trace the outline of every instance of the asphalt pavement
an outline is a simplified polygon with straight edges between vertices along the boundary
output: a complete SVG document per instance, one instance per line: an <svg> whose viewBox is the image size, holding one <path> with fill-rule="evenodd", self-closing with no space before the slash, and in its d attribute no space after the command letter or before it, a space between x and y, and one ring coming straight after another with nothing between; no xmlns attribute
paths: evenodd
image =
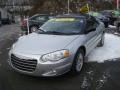
<svg viewBox="0 0 120 90"><path fill-rule="evenodd" d="M48 77L50 78L42 77L34 77L26 75L21 74L12 70L10 66L8 64L8 52L12 44L16 41L19 36L20 32L20 27L17 25L8 25L0 27L0 90L120 90L120 61L119 57L116 61L109 60L103 63L91 62L87 62L85 63L80 75L74 76L69 73L66 74L58 77Z"/></svg>

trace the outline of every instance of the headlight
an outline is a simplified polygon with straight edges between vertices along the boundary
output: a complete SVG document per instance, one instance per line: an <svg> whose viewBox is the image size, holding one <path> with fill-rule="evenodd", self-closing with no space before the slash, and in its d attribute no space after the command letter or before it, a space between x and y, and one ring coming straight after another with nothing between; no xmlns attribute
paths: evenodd
<svg viewBox="0 0 120 90"><path fill-rule="evenodd" d="M12 45L11 50L13 50L14 49L16 42Z"/></svg>
<svg viewBox="0 0 120 90"><path fill-rule="evenodd" d="M11 53L14 48L15 48L16 42L15 42L10 49L10 51Z"/></svg>
<svg viewBox="0 0 120 90"><path fill-rule="evenodd" d="M13 48L14 50L15 45L14 43L10 49L9 53L7 54L11 55Z"/></svg>
<svg viewBox="0 0 120 90"><path fill-rule="evenodd" d="M66 58L70 56L70 54L68 50L60 50L62 51L58 51L44 55L41 57L41 59L43 62L50 61L57 61L61 59Z"/></svg>

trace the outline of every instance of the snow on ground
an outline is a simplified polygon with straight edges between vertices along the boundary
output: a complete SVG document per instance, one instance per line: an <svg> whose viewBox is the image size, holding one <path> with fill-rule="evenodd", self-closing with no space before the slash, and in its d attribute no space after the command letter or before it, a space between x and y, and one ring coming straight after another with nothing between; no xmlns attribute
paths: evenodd
<svg viewBox="0 0 120 90"><path fill-rule="evenodd" d="M110 25L108 27L113 29L114 27L116 30L116 26Z"/></svg>
<svg viewBox="0 0 120 90"><path fill-rule="evenodd" d="M88 57L88 62L95 62L93 61L97 62L95 61L99 62L103 62L107 60L112 60L116 58L120 58L120 37L116 36L112 34L105 34L105 43L103 47L98 47L92 51Z"/></svg>

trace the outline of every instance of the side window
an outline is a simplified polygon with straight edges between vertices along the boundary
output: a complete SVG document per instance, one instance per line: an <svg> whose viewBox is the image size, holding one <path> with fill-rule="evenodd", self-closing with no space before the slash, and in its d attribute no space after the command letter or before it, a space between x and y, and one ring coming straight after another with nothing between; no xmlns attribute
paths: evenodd
<svg viewBox="0 0 120 90"><path fill-rule="evenodd" d="M45 17L38 16L37 18L36 16L36 20L43 21L45 20Z"/></svg>
<svg viewBox="0 0 120 90"><path fill-rule="evenodd" d="M95 18L91 16L91 17L87 19L86 23L86 27L85 32L86 34L90 32L96 31L97 26L98 28L99 23Z"/></svg>
<svg viewBox="0 0 120 90"><path fill-rule="evenodd" d="M91 18L93 22L94 23L93 28L97 28L99 24L99 22L93 17Z"/></svg>
<svg viewBox="0 0 120 90"><path fill-rule="evenodd" d="M53 16L49 16L48 19L50 19L55 18Z"/></svg>
<svg viewBox="0 0 120 90"><path fill-rule="evenodd" d="M88 32L90 30L93 29L94 23L92 20L91 20L87 20L86 24L86 28Z"/></svg>
<svg viewBox="0 0 120 90"><path fill-rule="evenodd" d="M38 16L34 18L33 19L33 20L42 21L46 21L47 18L44 16Z"/></svg>

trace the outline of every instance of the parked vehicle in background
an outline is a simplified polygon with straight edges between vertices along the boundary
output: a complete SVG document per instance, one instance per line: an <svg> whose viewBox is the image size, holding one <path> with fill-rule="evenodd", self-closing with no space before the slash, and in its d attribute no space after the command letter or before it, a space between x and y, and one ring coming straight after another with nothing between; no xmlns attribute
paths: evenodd
<svg viewBox="0 0 120 90"><path fill-rule="evenodd" d="M117 33L115 34L120 33L120 11L118 10L114 10L112 11L113 15L114 19L115 19L114 24L117 28L116 31Z"/></svg>
<svg viewBox="0 0 120 90"><path fill-rule="evenodd" d="M11 24L11 22L9 18L3 18L2 20L2 24Z"/></svg>
<svg viewBox="0 0 120 90"><path fill-rule="evenodd" d="M38 31L38 28L51 18L55 17L53 16L55 15L43 14L37 14L27 19L22 20L21 25L21 29L26 32L27 35L28 30L27 32L28 28L27 25L29 25L29 32L31 33L36 31L37 29ZM26 23L28 22L29 24ZM28 20L29 21L27 21L27 20Z"/></svg>
<svg viewBox="0 0 120 90"><path fill-rule="evenodd" d="M120 20L117 24L117 32L120 33Z"/></svg>
<svg viewBox="0 0 120 90"><path fill-rule="evenodd" d="M18 39L18 40L12 47L9 53L10 60L9 63L10 64L12 68L21 73L37 76L57 76L65 73L69 71L70 71L74 74L79 74L82 68L84 62L84 58L90 53L91 53L93 49L97 46L103 46L104 44L104 37L105 31L104 33L105 28L103 23L99 20L98 21L95 17L88 15L75 15L71 14L73 15L67 15L59 16L48 21L40 27L38 31L34 33L24 36Z"/></svg>
<svg viewBox="0 0 120 90"><path fill-rule="evenodd" d="M120 33L120 16L118 16L116 22L115 20L115 25L117 28L116 32Z"/></svg>
<svg viewBox="0 0 120 90"><path fill-rule="evenodd" d="M113 10L112 13L113 13L113 17L117 19L120 15L120 11L118 10Z"/></svg>
<svg viewBox="0 0 120 90"><path fill-rule="evenodd" d="M11 24L12 16L12 15L5 10L6 9L0 8L0 17L3 25L4 24Z"/></svg>
<svg viewBox="0 0 120 90"><path fill-rule="evenodd" d="M110 20L109 24L114 25L114 21L117 19L113 16L113 10L106 10L99 12L106 17L110 19Z"/></svg>
<svg viewBox="0 0 120 90"><path fill-rule="evenodd" d="M94 11L90 12L89 13L89 14L97 18L104 23L106 29L108 27L110 20L108 17L106 17L100 13L96 12L92 12Z"/></svg>
<svg viewBox="0 0 120 90"><path fill-rule="evenodd" d="M113 15L115 19L114 25L115 24L117 28L117 32L119 32L120 34L120 11L118 10L113 10Z"/></svg>

